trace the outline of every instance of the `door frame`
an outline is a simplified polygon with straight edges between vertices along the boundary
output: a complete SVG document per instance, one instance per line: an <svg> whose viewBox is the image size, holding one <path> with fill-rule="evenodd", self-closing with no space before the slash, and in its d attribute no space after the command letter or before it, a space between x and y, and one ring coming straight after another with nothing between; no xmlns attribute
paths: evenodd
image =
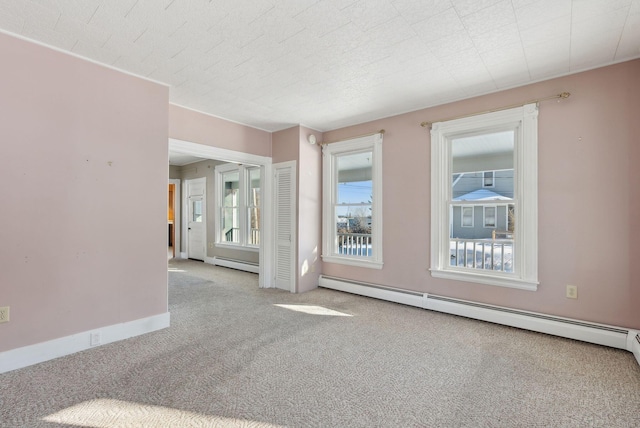
<svg viewBox="0 0 640 428"><path fill-rule="evenodd" d="M273 224L272 201L273 190L272 165L272 158L268 157L230 150L177 139L169 138L169 149L174 152L196 156L205 159L219 160L229 162L257 165L261 167L261 181L262 202L261 211L262 218L259 252L259 288L272 288L276 286L272 279L273 241Z"/></svg>
<svg viewBox="0 0 640 428"><path fill-rule="evenodd" d="M173 199L174 213L173 234L173 238L174 258L182 258L182 254L181 251L182 247L181 242L181 211L182 207L181 190L181 179L169 179L169 184L174 184L174 192Z"/></svg>
<svg viewBox="0 0 640 428"><path fill-rule="evenodd" d="M191 216L191 208L189 199L191 196L189 190L189 185L192 183L201 183L203 188L202 201L202 215L203 219L202 224L203 231L202 232L203 236L202 236L204 244L202 261L206 261L207 257L207 217L208 215L206 207L207 201L207 195L206 177L199 177L201 178L187 179L184 180L184 194L182 207L185 207L184 223L186 258L189 258L190 247L189 234L189 224Z"/></svg>

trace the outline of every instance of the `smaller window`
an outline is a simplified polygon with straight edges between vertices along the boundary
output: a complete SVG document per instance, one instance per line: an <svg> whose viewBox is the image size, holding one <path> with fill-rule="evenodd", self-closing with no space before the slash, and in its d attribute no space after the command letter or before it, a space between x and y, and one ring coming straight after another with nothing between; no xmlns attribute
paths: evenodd
<svg viewBox="0 0 640 428"><path fill-rule="evenodd" d="M494 206L484 206L483 209L484 227L487 228L495 228L496 226L496 207Z"/></svg>
<svg viewBox="0 0 640 428"><path fill-rule="evenodd" d="M201 222L203 221L202 214L202 200L194 200L196 201L192 201L192 221L195 222Z"/></svg>
<svg viewBox="0 0 640 428"><path fill-rule="evenodd" d="M461 223L462 227L468 227L473 228L474 226L474 207L470 206L471 207L462 207L461 214L462 212L462 218Z"/></svg>
<svg viewBox="0 0 640 428"><path fill-rule="evenodd" d="M326 145L323 150L323 262L336 263L369 268L381 269L383 265L382 249L382 133L356 138Z"/></svg>
<svg viewBox="0 0 640 428"><path fill-rule="evenodd" d="M495 185L495 172L493 171L485 171L483 174L483 187L488 188L493 188Z"/></svg>

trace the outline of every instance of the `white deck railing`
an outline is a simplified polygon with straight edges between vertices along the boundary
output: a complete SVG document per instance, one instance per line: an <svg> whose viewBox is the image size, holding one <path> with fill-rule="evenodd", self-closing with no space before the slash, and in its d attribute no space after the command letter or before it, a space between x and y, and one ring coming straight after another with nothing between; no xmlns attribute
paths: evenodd
<svg viewBox="0 0 640 428"><path fill-rule="evenodd" d="M509 272L513 272L513 253L514 241L510 239L466 239L450 238L450 265L470 268Z"/></svg>
<svg viewBox="0 0 640 428"><path fill-rule="evenodd" d="M368 257L371 257L371 234L351 233L337 233L338 241L338 254L349 255Z"/></svg>
<svg viewBox="0 0 640 428"><path fill-rule="evenodd" d="M233 228L228 230L225 234L225 242L230 242L232 243L239 242L239 234L240 228ZM250 238L249 245L260 245L260 230L255 228L250 228Z"/></svg>

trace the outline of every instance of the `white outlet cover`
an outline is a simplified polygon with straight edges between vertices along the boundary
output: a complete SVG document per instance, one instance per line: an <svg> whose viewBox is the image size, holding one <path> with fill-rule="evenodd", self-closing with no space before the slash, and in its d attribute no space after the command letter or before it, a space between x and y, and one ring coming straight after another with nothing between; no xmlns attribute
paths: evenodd
<svg viewBox="0 0 640 428"><path fill-rule="evenodd" d="M91 333L90 334L90 346L95 346L100 345L100 333L98 332L93 332Z"/></svg>

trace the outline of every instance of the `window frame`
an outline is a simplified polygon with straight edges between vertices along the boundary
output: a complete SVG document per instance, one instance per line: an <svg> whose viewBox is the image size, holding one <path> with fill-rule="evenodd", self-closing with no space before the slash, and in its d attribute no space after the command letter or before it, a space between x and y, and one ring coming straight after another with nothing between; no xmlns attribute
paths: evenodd
<svg viewBox="0 0 640 428"><path fill-rule="evenodd" d="M248 251L258 252L261 246L249 244L250 234L250 224L249 213L250 205L248 200L249 196L249 188L250 184L249 171L258 168L260 169L260 188L263 188L264 179L263 170L260 166L254 165L243 165L231 163L216 165L214 172L215 176L215 187L216 191L215 200L216 207L215 226L215 246L220 248L235 249L240 249ZM224 198L224 175L237 171L239 176L238 193L239 191L237 208L238 212L239 236L238 242L230 242L223 240L222 225L223 211L225 208L223 200ZM258 230L262 230L261 223ZM261 206L258 207L262 210Z"/></svg>
<svg viewBox="0 0 640 428"><path fill-rule="evenodd" d="M382 147L383 137L381 132L372 135L350 139L324 145L323 150L323 238L322 246L323 250L322 256L323 262L334 263L376 269L382 269L383 265L382 198ZM334 208L338 194L338 173L336 159L340 156L365 152L371 151L372 155L371 165L372 169L372 191L371 214L372 256L368 257L340 254L336 251L337 243L337 223L334 212Z"/></svg>
<svg viewBox="0 0 640 428"><path fill-rule="evenodd" d="M475 206L473 205L459 205L461 209L461 227L466 228L474 228L475 226ZM471 224L469 225L465 225L464 222L464 213L465 209L471 209Z"/></svg>
<svg viewBox="0 0 640 428"><path fill-rule="evenodd" d="M483 205L483 227L486 228L493 229L497 229L497 225L498 211L497 205ZM487 225L487 209L490 208L494 210L493 213L493 225Z"/></svg>
<svg viewBox="0 0 640 428"><path fill-rule="evenodd" d="M493 171L482 171L482 187L485 188L495 188L495 170L491 170ZM484 175L488 173L491 173L491 184L489 185L486 184L487 177Z"/></svg>
<svg viewBox="0 0 640 428"><path fill-rule="evenodd" d="M432 124L431 133L431 276L438 278L515 288L532 291L537 290L538 279L538 105L534 103L520 107ZM515 207L514 257L515 268L513 273L480 270L457 266L450 266L450 226L451 216L449 207L452 201L451 182L452 159L451 153L452 139L467 135L490 133L510 129L514 129L514 192L513 203Z"/></svg>

